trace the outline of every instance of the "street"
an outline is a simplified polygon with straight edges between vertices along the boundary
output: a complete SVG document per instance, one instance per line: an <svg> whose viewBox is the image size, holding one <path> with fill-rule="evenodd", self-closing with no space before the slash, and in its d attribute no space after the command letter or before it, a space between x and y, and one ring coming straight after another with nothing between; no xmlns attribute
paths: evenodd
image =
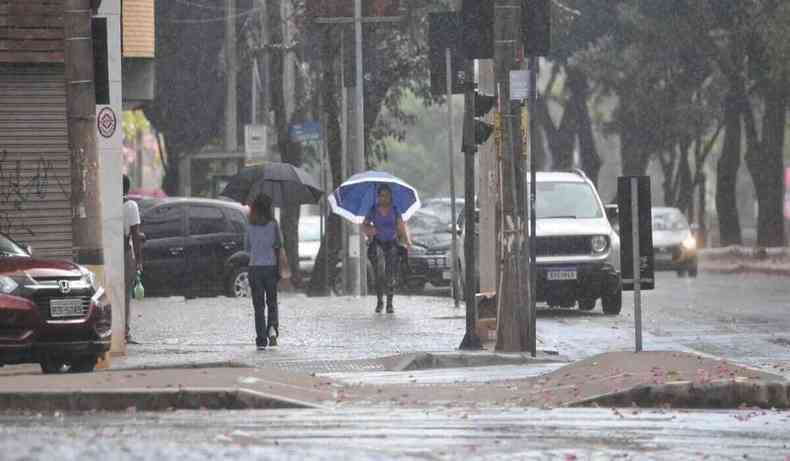
<svg viewBox="0 0 790 461"><path fill-rule="evenodd" d="M254 412L181 412L158 414L61 415L41 417L0 417L0 448L6 461L34 459L83 460L200 460L281 459L286 460L361 459L449 460L464 459L508 460L513 459L546 460L628 459L687 460L785 459L789 453L787 432L790 422L787 414L768 411L746 412L693 412L654 410L565 409L560 410L432 409L428 410L341 410L330 413L310 410Z"/></svg>

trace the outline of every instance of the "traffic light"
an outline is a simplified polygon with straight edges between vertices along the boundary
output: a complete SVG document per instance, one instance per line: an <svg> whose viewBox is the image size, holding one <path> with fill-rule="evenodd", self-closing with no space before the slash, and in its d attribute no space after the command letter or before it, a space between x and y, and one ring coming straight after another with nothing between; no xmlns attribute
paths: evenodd
<svg viewBox="0 0 790 461"><path fill-rule="evenodd" d="M468 59L489 59L494 57L494 0L463 0L461 11L461 50L463 55Z"/></svg>
<svg viewBox="0 0 790 461"><path fill-rule="evenodd" d="M491 124L484 122L480 120L475 120L475 141L477 145L483 144L486 142L493 132L494 128Z"/></svg>
<svg viewBox="0 0 790 461"><path fill-rule="evenodd" d="M549 54L550 46L551 24L551 0L523 0L522 5L522 37L525 48L525 54L528 56L545 56Z"/></svg>
<svg viewBox="0 0 790 461"><path fill-rule="evenodd" d="M491 124L479 119L492 110L496 101L494 96L483 94L475 91L474 96L474 106L473 133L474 139L473 143L468 139L470 130L464 128L462 144L465 152L473 151L475 146L486 142L493 132L494 128Z"/></svg>

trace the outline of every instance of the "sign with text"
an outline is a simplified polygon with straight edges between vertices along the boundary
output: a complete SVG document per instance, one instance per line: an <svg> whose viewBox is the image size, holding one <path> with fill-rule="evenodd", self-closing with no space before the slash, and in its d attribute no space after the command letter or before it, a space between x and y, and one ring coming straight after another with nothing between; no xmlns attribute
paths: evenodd
<svg viewBox="0 0 790 461"><path fill-rule="evenodd" d="M649 290L654 288L654 253L652 237L651 193L649 176L618 177L617 198L618 196L621 265L623 290L634 290L634 278L635 267L634 248L638 245L639 263L640 269L636 275L640 283L640 289Z"/></svg>
<svg viewBox="0 0 790 461"><path fill-rule="evenodd" d="M301 123L291 124L289 127L289 136L292 141L297 142L320 141L321 137L321 127L319 121L305 121Z"/></svg>

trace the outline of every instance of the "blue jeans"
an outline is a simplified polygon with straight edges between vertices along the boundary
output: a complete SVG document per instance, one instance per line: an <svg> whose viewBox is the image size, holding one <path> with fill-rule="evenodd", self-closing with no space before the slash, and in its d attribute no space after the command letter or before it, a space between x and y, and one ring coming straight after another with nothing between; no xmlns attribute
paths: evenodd
<svg viewBox="0 0 790 461"><path fill-rule="evenodd" d="M278 334L278 314L277 285L279 277L277 267L275 266L251 266L249 269L249 280L255 316L256 341L258 345L265 345L268 337L267 332L269 326L274 327ZM268 307L268 324L265 308Z"/></svg>

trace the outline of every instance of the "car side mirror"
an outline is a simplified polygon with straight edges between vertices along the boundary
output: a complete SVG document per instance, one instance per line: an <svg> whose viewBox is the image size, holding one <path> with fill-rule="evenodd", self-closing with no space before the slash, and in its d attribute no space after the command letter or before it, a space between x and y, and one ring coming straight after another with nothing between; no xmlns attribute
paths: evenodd
<svg viewBox="0 0 790 461"><path fill-rule="evenodd" d="M607 218L612 224L618 220L619 212L619 208L617 204L607 204L609 205L605 205L605 209Z"/></svg>

